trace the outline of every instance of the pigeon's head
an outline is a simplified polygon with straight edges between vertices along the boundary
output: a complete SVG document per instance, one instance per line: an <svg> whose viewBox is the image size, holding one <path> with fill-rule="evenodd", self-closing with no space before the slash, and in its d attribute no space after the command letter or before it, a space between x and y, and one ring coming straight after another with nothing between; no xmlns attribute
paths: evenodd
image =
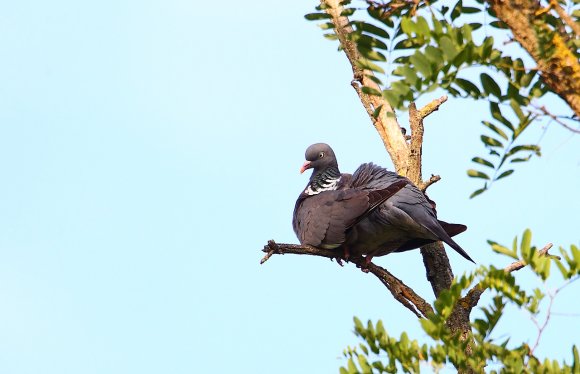
<svg viewBox="0 0 580 374"><path fill-rule="evenodd" d="M313 175L314 175L330 167L338 169L337 161L334 153L332 149L328 144L322 143L317 143L308 147L305 153L306 161L300 169L300 173L302 173L308 169L313 169Z"/></svg>

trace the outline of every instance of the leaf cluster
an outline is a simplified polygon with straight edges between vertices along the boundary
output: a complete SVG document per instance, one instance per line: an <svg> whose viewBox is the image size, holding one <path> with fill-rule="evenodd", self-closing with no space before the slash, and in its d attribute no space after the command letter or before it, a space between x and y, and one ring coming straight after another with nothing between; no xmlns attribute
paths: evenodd
<svg viewBox="0 0 580 374"><path fill-rule="evenodd" d="M442 89L453 97L488 101L490 118L482 121L483 133L479 138L489 154L473 157L474 168L467 171L469 177L483 180L483 186L472 193L472 198L486 191L493 183L514 173L516 164L541 155L539 144L523 143L521 135L536 121L547 118L547 113L539 112L537 102L551 92L535 69L526 67L522 59L498 47L493 35L512 38L505 24L498 20L490 7L483 0L423 1L414 2L395 0L381 2L368 0L364 12L348 1L342 1L343 15L350 16L353 31L347 37L356 44L361 57L356 64L366 71L367 77L385 89L380 91L373 87L362 87L364 93L383 97L396 109L404 110L411 102L437 89ZM534 31L546 39L544 55L549 56L553 43L549 42L555 29L565 27L551 12L539 15ZM309 20L325 21L320 27L331 32L324 34L327 38L336 39L330 17L320 5L318 12L306 15ZM578 38L570 38L569 45L580 59ZM578 18L577 0L567 2L573 16Z"/></svg>
<svg viewBox="0 0 580 374"><path fill-rule="evenodd" d="M443 292L434 303L435 313L420 321L421 326L430 339L430 343L421 343L417 340L411 339L403 332L398 339L389 335L380 320L376 323L369 321L365 325L358 318L354 318L355 334L363 340L358 346L345 349L344 354L347 359L346 366L340 368L340 374L373 373L420 372L421 368L426 366L436 371L451 364L459 371L471 370L478 372L488 371L492 373L576 373L580 371L580 359L577 346L572 347L572 363L546 359L542 360L535 356L532 347L525 343L511 344L510 339L498 341L491 336L505 312L506 305L511 305L536 317L546 296L538 287L528 292L519 286L514 276L510 272L490 266L480 268L474 272L456 279L449 291ZM554 262L568 285L580 276L580 250L573 244L568 251L560 248L563 260L554 256L540 255L538 249L531 245L531 231L526 229L520 242L516 237L511 248L489 241L492 250L528 265L539 281L545 281L550 275L550 265ZM489 289L493 295L488 306L479 306L481 317L472 321L473 332L466 337L451 333L447 323L457 304L467 302L465 296L470 288Z"/></svg>

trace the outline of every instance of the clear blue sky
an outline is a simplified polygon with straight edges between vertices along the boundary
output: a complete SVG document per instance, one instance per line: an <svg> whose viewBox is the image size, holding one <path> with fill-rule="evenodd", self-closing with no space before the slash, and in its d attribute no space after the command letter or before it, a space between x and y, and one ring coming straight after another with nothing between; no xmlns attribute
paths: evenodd
<svg viewBox="0 0 580 374"><path fill-rule="evenodd" d="M363 161L392 166L350 85L351 73L346 60L303 15L313 10L314 2L239 2L193 3L189 1L84 1L3 1L0 5L0 266L0 372L9 374L122 373L337 373L343 347L359 343L352 333L352 317L382 319L392 335L407 329L414 338L424 338L415 318L397 303L371 275L318 258L279 256L260 267L261 248L268 239L296 243L291 227L292 205L308 177L298 173L306 146L322 140L334 146L343 171L352 171ZM479 185L465 176L472 156L484 154L478 137L486 107L452 99L427 122L424 173L439 173L444 179L429 190L443 220L466 223L470 229L456 239L479 263L503 266L506 260L490 253L486 238L506 243L530 226L536 245L579 243L580 139L552 124L542 139L544 157L519 167L514 175L474 201L466 197ZM569 345L579 342L580 318L555 315L538 353L569 359ZM426 297L432 298L418 251L376 259ZM497 331L533 343L536 334L527 316L511 309ZM554 308L557 312L578 313L577 287L567 288ZM449 255L457 275L474 267L453 252ZM527 136L534 143L544 131L539 127Z"/></svg>

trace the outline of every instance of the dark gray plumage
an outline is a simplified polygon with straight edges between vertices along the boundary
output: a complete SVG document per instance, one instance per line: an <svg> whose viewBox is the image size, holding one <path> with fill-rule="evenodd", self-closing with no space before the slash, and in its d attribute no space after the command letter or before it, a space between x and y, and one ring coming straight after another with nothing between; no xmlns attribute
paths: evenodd
<svg viewBox="0 0 580 374"><path fill-rule="evenodd" d="M406 178L371 163L361 165L353 175L340 173L334 152L327 144L318 143L310 146L306 151L306 161L300 171L312 168L313 172L308 184L296 202L293 219L294 230L301 243L324 248L342 248L347 255L366 255L369 262L372 257L410 250L437 241L443 241L468 260L474 262L469 256L451 237L466 230L466 225L450 224L437 219L434 206L419 189Z"/></svg>

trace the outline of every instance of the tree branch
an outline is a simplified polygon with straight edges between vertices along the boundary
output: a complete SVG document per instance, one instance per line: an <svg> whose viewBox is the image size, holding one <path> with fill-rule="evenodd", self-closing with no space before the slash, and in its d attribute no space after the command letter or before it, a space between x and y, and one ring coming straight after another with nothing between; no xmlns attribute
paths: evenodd
<svg viewBox="0 0 580 374"><path fill-rule="evenodd" d="M554 9L558 15L572 30L577 38L580 37L580 25L573 20L564 10L560 5L557 0L550 0L550 7Z"/></svg>
<svg viewBox="0 0 580 374"><path fill-rule="evenodd" d="M378 132L392 160L398 174L406 176L421 189L425 190L429 185L437 181L441 178L435 175L425 182L421 180L421 159L423 136L423 120L442 105L447 99L446 95L417 110L414 104L411 104L411 144L408 145L396 119L391 105L380 96L364 94L362 87L368 87L380 92L380 87L372 80L374 76L372 71L365 70L360 67L361 56L358 51L356 43L349 39L349 35L353 30L347 17L342 15L343 7L339 5L339 0L320 0L325 10L331 17L335 32L352 67L354 78L352 84L360 98L366 111ZM431 284L436 296L444 289L449 288L454 277L443 244L439 242L425 246L421 250L427 271L427 278ZM463 327L470 329L468 317L463 323Z"/></svg>
<svg viewBox="0 0 580 374"><path fill-rule="evenodd" d="M352 85L355 89L362 103L374 126L378 132L395 166L396 171L402 175L406 175L406 168L408 148L397 121L394 110L390 104L380 96L367 94L362 91L362 87L368 87L379 92L382 91L379 85L371 79L374 75L372 71L361 68L359 62L363 60L359 52L355 42L349 39L349 35L353 32L349 19L345 16L341 15L344 8L339 4L339 0L321 0L321 4L324 5L325 11L332 17L331 20L335 27L334 30L347 57L352 67L354 78Z"/></svg>
<svg viewBox="0 0 580 374"><path fill-rule="evenodd" d="M443 103L447 101L447 96L445 95L438 99L434 100L419 110L417 110L415 103L411 103L409 109L409 119L411 131L411 140L407 163L408 167L407 177L415 184L424 191L427 187L429 185L440 179L435 178L431 178L430 183L422 181L422 149L424 130L423 120L432 113L437 110Z"/></svg>
<svg viewBox="0 0 580 374"><path fill-rule="evenodd" d="M360 268L373 274L383 283L392 294L394 298L420 318L424 317L433 312L431 305L400 280L385 269L372 263L366 263L365 257L352 257L348 260L355 264ZM287 254L310 255L335 259L342 265L342 262L338 259L336 251L307 246L291 244L280 244L276 243L271 239L262 251L267 253L259 264L265 263L273 254Z"/></svg>
<svg viewBox="0 0 580 374"><path fill-rule="evenodd" d="M515 39L530 55L535 61L541 74L541 79L559 96L569 105L576 115L580 117L580 62L571 49L567 46L566 41L567 36L556 30L552 29L543 16L540 1L536 0L487 0L499 20L505 23L511 30ZM550 36L550 41L540 39L541 35ZM550 51L545 51L548 44Z"/></svg>

